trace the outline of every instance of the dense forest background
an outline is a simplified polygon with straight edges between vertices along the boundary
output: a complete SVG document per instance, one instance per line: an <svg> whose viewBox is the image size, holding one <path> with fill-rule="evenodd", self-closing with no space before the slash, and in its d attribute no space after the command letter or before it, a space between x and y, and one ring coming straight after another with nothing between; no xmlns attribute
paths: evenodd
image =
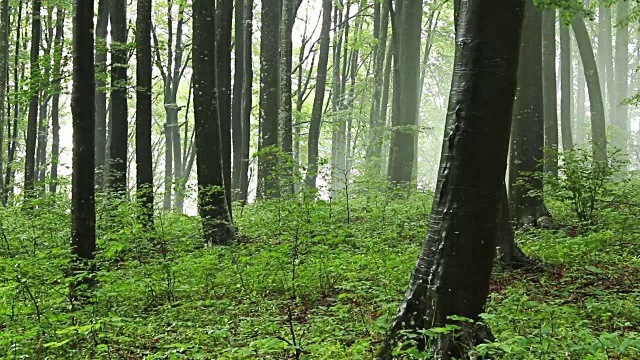
<svg viewBox="0 0 640 360"><path fill-rule="evenodd" d="M0 358L198 359L327 359L394 358L615 359L640 359L640 257L640 178L640 47L638 3L629 1L445 0L0 0Z"/></svg>

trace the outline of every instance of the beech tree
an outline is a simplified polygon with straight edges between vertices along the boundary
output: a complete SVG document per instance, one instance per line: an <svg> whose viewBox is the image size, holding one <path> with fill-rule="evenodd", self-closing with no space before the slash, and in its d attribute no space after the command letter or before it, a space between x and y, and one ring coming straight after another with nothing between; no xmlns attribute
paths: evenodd
<svg viewBox="0 0 640 360"><path fill-rule="evenodd" d="M30 98L28 116L26 146L24 184L24 189L26 197L31 197L35 186L36 146L38 127L38 115L40 96L39 97L40 87L40 63L39 58L42 27L41 22L41 0L32 0L31 44L30 57Z"/></svg>
<svg viewBox="0 0 640 360"><path fill-rule="evenodd" d="M474 346L491 338L486 328L475 329L449 316L457 316L478 320L486 302L495 251L497 224L504 185L505 166L509 141L509 133L516 83L524 2L497 0L477 1L461 0L457 12L456 54L438 178L430 219L430 225L404 301L376 359L393 359L393 349L403 342L406 331L416 335L417 349L424 350L427 345L419 330L455 324L461 326L455 337L451 333L442 334L433 339L429 349L439 359L464 358L469 345Z"/></svg>
<svg viewBox="0 0 640 360"><path fill-rule="evenodd" d="M96 160L96 182L97 186L102 188L105 181L104 174L107 157L107 95L106 82L108 74L107 69L107 58L108 54L107 43L109 19L109 9L111 0L99 0L95 34L96 38L95 55L95 62L97 67L95 96L96 108L95 142Z"/></svg>

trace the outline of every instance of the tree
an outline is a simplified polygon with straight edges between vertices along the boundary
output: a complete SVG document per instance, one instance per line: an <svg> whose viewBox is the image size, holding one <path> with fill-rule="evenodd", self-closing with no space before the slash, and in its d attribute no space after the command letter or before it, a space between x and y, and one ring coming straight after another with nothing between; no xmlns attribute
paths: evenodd
<svg viewBox="0 0 640 360"><path fill-rule="evenodd" d="M544 129L544 172L554 177L558 177L558 129L557 106L556 79L556 70L555 66L556 54L556 40L555 36L556 14L555 8L545 9L542 13L542 72L543 107Z"/></svg>
<svg viewBox="0 0 640 360"><path fill-rule="evenodd" d="M419 114L418 95L420 72L420 47L421 33L422 1L412 1L406 0L398 3L397 14L398 18L392 20L394 45L397 52L395 68L397 76L394 83L394 92L392 112L392 134L390 148L388 175L390 183L398 185L406 185L411 182L414 156L414 145L416 133L416 126Z"/></svg>
<svg viewBox="0 0 640 360"><path fill-rule="evenodd" d="M8 204L9 195L13 193L14 183L14 169L13 165L16 153L18 128L18 121L20 113L20 109L19 92L21 84L21 77L19 69L20 56L20 50L21 46L15 46L14 54L13 79L14 84L13 91L14 108L13 115L13 123L10 129L13 128L13 132L10 136L10 142L8 148L8 158L5 176L5 182L3 198L3 204ZM21 40L22 26L23 1L20 0L17 11L17 25L15 31L16 44L20 44Z"/></svg>
<svg viewBox="0 0 640 360"><path fill-rule="evenodd" d="M99 0L98 5L98 13L95 32L96 38L95 62L97 67L96 86L95 92L96 112L95 140L96 146L96 183L101 189L105 183L104 174L106 162L107 136L107 91L106 87L107 71L107 42L109 18L109 7L111 0Z"/></svg>
<svg viewBox="0 0 640 360"><path fill-rule="evenodd" d="M403 340L403 331L416 335L417 348L422 351L427 345L419 330L455 324L462 327L455 340L451 334L441 334L434 339L429 350L439 359L466 358L465 349L484 341L489 336L484 329L474 329L449 316L458 316L478 320L486 302L495 249L498 216L504 188L504 179L514 94L515 94L524 1L489 0L485 1L461 0L458 18L455 61L437 184L430 219L429 231L411 278L406 298L376 358L385 360L392 359L394 347Z"/></svg>
<svg viewBox="0 0 640 360"><path fill-rule="evenodd" d="M8 83L9 41L10 26L9 5L8 0L2 0L0 3L0 149L1 149L4 143L4 129L7 118L8 109L5 105L6 95ZM4 181L2 181L3 167L3 157L1 151L0 152L0 194L4 194Z"/></svg>
<svg viewBox="0 0 640 360"><path fill-rule="evenodd" d="M248 195L249 180L250 142L251 131L250 126L253 93L252 89L253 81L252 44L253 30L253 0L244 0L243 16L244 20L242 41L243 49L243 66L244 72L242 84L241 114L242 136L241 161L239 180L240 193L239 198L246 202Z"/></svg>
<svg viewBox="0 0 640 360"><path fill-rule="evenodd" d="M241 191L240 182L243 159L242 153L243 145L242 104L243 96L242 98L243 80L246 75L245 71L244 40L244 31L245 27L244 16L244 8L245 0L236 0L234 18L235 23L234 30L234 37L236 40L235 48L233 89L231 129L232 135L232 176L231 183L233 200L241 200L240 195Z"/></svg>
<svg viewBox="0 0 640 360"><path fill-rule="evenodd" d="M282 160L282 165L284 172L283 176L287 181L292 182L292 169L290 162L293 155L293 145L292 82L293 45L292 38L293 27L297 11L296 3L301 3L301 1L295 0L282 0L282 16L280 38L281 53L280 74L280 127L279 134L282 152L288 157ZM293 183L284 189L289 193L293 193Z"/></svg>
<svg viewBox="0 0 640 360"><path fill-rule="evenodd" d="M128 105L127 101L128 79L127 71L128 67L127 34L127 0L111 0L110 14L112 43L111 56L111 107L112 125L109 129L110 133L109 177L108 181L111 192L116 196L125 196L127 189L127 163L128 141Z"/></svg>
<svg viewBox="0 0 640 360"><path fill-rule="evenodd" d="M154 202L153 183L152 148L152 73L151 50L151 22L152 0L138 0L137 5L136 32L135 36L136 44L136 192L137 197L142 213L142 223L149 228L153 223L153 206Z"/></svg>
<svg viewBox="0 0 640 360"><path fill-rule="evenodd" d="M223 172L222 157L222 148L218 103L218 95L216 89L216 75L215 42L210 40L215 38L215 10L213 2L206 0L194 0L193 5L192 63L193 71L194 101L195 131L195 144L197 155L198 201L199 211L202 219L205 242L212 244L227 244L232 238L231 220L226 201Z"/></svg>
<svg viewBox="0 0 640 360"><path fill-rule="evenodd" d="M509 198L511 202L511 213L517 226L536 225L538 219L548 214L547 210L542 199L538 196L531 195L531 191L541 193L543 188L541 176L543 169L542 162L544 154L544 130L543 107L542 74L542 18L541 11L534 6L532 0L527 0L526 12L523 27L521 53L518 74L518 92L515 100L513 125L511 131L511 141L509 171Z"/></svg>
<svg viewBox="0 0 640 360"><path fill-rule="evenodd" d="M607 3L601 3L598 9L598 53L597 62L599 73L599 79L601 86L602 97L608 99L609 103L609 113L607 114L611 123L615 117L615 92L613 62L613 45L611 19L612 21L611 9Z"/></svg>
<svg viewBox="0 0 640 360"><path fill-rule="evenodd" d="M610 91L615 91L614 102L612 106L615 116L611 121L616 128L617 134L615 135L613 144L620 149L623 156L627 154L628 150L627 140L629 127L628 120L628 107L622 102L627 98L629 71L629 56L628 52L629 38L629 4L628 0L619 0L616 7L617 21L616 33L615 56L615 87Z"/></svg>
<svg viewBox="0 0 640 360"><path fill-rule="evenodd" d="M52 127L51 165L51 174L50 193L57 193L58 171L58 167L60 151L60 123L59 119L60 97L62 90L61 81L62 83L62 67L64 31L65 11L63 8L58 8L56 18L56 33L54 43L54 60L52 73L53 77L53 84L52 107L51 113Z"/></svg>
<svg viewBox="0 0 640 360"><path fill-rule="evenodd" d="M74 0L73 23L73 86L71 104L73 123L73 158L72 181L72 198L71 211L72 215L71 252L76 261L74 269L80 271L92 270L93 266L89 262L94 259L96 248L96 240L95 223L96 219L94 187L95 183L94 175L95 167L95 73L93 52L94 46L93 29L94 1ZM85 278L84 284L92 284L93 282Z"/></svg>
<svg viewBox="0 0 640 360"><path fill-rule="evenodd" d="M28 117L26 146L25 165L24 192L27 197L31 197L34 189L35 181L35 166L36 144L38 128L38 115L40 96L39 98L40 86L40 76L39 53L41 38L41 0L32 0L32 7L31 47L30 58L30 97Z"/></svg>
<svg viewBox="0 0 640 360"><path fill-rule="evenodd" d="M323 0L322 5L322 23L320 35L320 44L318 65L316 79L316 85L312 110L309 129L308 144L308 153L307 157L308 161L305 184L310 189L315 189L318 170L319 144L320 131L322 120L327 74L327 70L329 53L331 20L332 4L332 0Z"/></svg>
<svg viewBox="0 0 640 360"><path fill-rule="evenodd" d="M586 82L588 90L591 115L591 126L594 160L602 163L606 161L607 157L607 149L606 130L604 106L598 71L592 46L583 17L578 15L572 20L571 25L574 32L580 56L582 60Z"/></svg>
<svg viewBox="0 0 640 360"><path fill-rule="evenodd" d="M572 93L571 91L573 83L571 72L572 68L571 59L571 46L570 31L568 26L561 22L560 29L560 62L561 84L561 129L563 150L566 152L573 149L572 125L571 118L571 111Z"/></svg>

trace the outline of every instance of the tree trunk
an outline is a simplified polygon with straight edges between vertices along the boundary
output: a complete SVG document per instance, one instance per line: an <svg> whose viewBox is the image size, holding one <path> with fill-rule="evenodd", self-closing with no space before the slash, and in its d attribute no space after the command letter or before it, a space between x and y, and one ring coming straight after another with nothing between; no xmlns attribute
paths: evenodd
<svg viewBox="0 0 640 360"><path fill-rule="evenodd" d="M280 8L278 3L262 1L260 60L260 104L259 108L260 126L260 139L259 148L260 154L258 166L258 197L266 199L274 198L279 195L279 173L277 167L277 156L279 124L279 107L280 101L279 90L280 38L279 34L280 28Z"/></svg>
<svg viewBox="0 0 640 360"><path fill-rule="evenodd" d="M437 359L467 358L469 349L491 337L488 328L475 329L459 321L449 319L450 316L459 316L478 321L486 303L495 250L499 212L504 186L505 166L509 141L509 133L515 89L524 2L497 0L477 1L461 0L456 39L456 54L438 180L430 218L430 227L402 306L376 358L386 360L393 358L393 350L400 341L406 340L406 332L415 336L417 350L424 350L427 345L420 330L454 324L463 327L454 338L449 332L432 339L429 350Z"/></svg>
<svg viewBox="0 0 640 360"><path fill-rule="evenodd" d="M49 191L54 194L57 192L58 173L58 166L60 151L60 132L59 111L60 95L62 91L62 66L64 30L65 12L64 8L58 8L56 18L56 31L54 45L54 59L52 75L53 75L53 84L52 107L51 111L52 131L51 164L51 179Z"/></svg>
<svg viewBox="0 0 640 360"><path fill-rule="evenodd" d="M572 89L573 85L571 57L571 43L569 27L563 24L561 19L560 30L560 56L561 88L561 127L563 151L567 152L573 149L572 127L571 116Z"/></svg>
<svg viewBox="0 0 640 360"><path fill-rule="evenodd" d="M242 107L241 111L242 133L242 161L240 171L239 183L240 189L240 200L246 203L248 196L249 178L250 152L250 143L251 133L250 122L252 110L252 102L253 94L252 90L253 80L253 65L252 61L253 49L252 45L253 29L253 0L244 0L243 15L244 20L243 29L243 63L244 75L242 83Z"/></svg>
<svg viewBox="0 0 640 360"><path fill-rule="evenodd" d="M327 69L329 53L332 4L332 0L323 0L322 5L322 25L320 35L320 44L318 65L316 79L316 85L313 105L310 122L308 141L308 154L307 156L308 162L305 185L310 189L316 189L316 181L318 170L319 144L320 130L322 121L327 74Z"/></svg>
<svg viewBox="0 0 640 360"><path fill-rule="evenodd" d="M76 263L74 267L75 272L93 270L95 265L88 263L95 258L96 240L95 223L96 219L95 204L95 142L95 79L93 27L94 1L74 0L73 27L73 86L71 104L73 123L73 158L72 181L72 199L71 210L72 218L71 241L71 253ZM85 276L84 281L76 282L72 285L72 295L79 284L92 285L96 283Z"/></svg>
<svg viewBox="0 0 640 360"><path fill-rule="evenodd" d="M400 29L394 25L394 39L398 40L396 49L398 50L397 63L398 70L397 72L398 80L393 82L399 86L394 89L394 101L392 117L392 132L389 161L389 180L392 184L406 186L411 182L414 157L414 144L416 135L416 127L419 115L418 106L418 80L420 76L420 49L421 33L422 1L404 1L400 9L395 9L400 12Z"/></svg>
<svg viewBox="0 0 640 360"><path fill-rule="evenodd" d="M151 51L151 26L152 0L138 0L137 5L135 41L136 43L136 193L141 213L142 225L149 229L153 226L153 215L154 207L152 151L152 74Z"/></svg>
<svg viewBox="0 0 640 360"><path fill-rule="evenodd" d="M231 220L225 195L222 158L220 122L219 116L216 74L215 45L214 41L216 28L214 3L208 0L194 0L192 8L193 13L192 58L194 95L195 137L195 145L197 153L198 205L203 226L204 240L210 244L227 244L233 239L233 233L231 226Z"/></svg>
<svg viewBox="0 0 640 360"><path fill-rule="evenodd" d="M507 189L505 184L501 198L500 211L499 217L497 242L498 252L500 262L505 266L512 269L520 268L532 264L532 262L517 245L515 241L515 235L511 221L512 217L510 211L510 204Z"/></svg>
<svg viewBox="0 0 640 360"><path fill-rule="evenodd" d="M346 84L345 80L346 76L346 63L349 56L347 52L348 45L349 25L349 6L344 7L344 22L343 19L343 7L340 3L334 10L334 22L333 49L332 102L332 132L331 165L331 185L330 187L332 196L344 188L345 156L345 142L346 124L343 111L345 109L343 105L346 100L346 95L345 90ZM344 50L344 56L341 54Z"/></svg>
<svg viewBox="0 0 640 360"><path fill-rule="evenodd" d="M613 122L616 116L615 111L615 91L613 65L613 47L611 19L611 9L607 6L603 6L598 9L599 14L598 25L598 62L599 78L603 100L608 98L608 114L609 122Z"/></svg>
<svg viewBox="0 0 640 360"><path fill-rule="evenodd" d="M14 101L13 126L13 131L10 136L10 143L8 149L7 165L5 179L5 183L3 197L3 204L6 205L8 203L9 195L13 193L14 185L14 172L13 163L15 159L16 149L17 143L18 123L20 112L19 89L20 91L21 78L19 69L20 57L20 50L21 46L15 46L14 55L14 70L13 74L14 82L14 88L13 93ZM22 19L23 1L21 0L19 2L17 14L16 37L16 44L20 44Z"/></svg>
<svg viewBox="0 0 640 360"><path fill-rule="evenodd" d="M126 44L127 40L127 0L111 0L110 12L112 45L111 54L111 102L112 124L110 128L110 153L109 178L108 182L110 191L117 197L122 197L126 195L127 187L127 166L128 134L128 108L127 97L128 77L127 73L128 61Z"/></svg>
<svg viewBox="0 0 640 360"><path fill-rule="evenodd" d="M581 59L583 64L584 72L589 95L589 99L591 114L591 127L593 146L593 157L595 161L604 162L607 160L607 149L606 130L604 106L597 68L593 50L583 17L576 16L571 23L576 39Z"/></svg>
<svg viewBox="0 0 640 360"><path fill-rule="evenodd" d="M4 130L7 119L7 115L9 107L6 106L8 78L9 46L10 20L8 0L2 0L0 3L0 194L4 194L4 182L2 177L4 165L3 162Z"/></svg>
<svg viewBox="0 0 640 360"><path fill-rule="evenodd" d="M292 72L293 52L292 35L296 14L295 0L282 0L282 12L281 35L280 41L281 51L280 78L280 126L281 150L286 157L280 161L283 172L282 176L286 185L282 189L288 194L293 194L293 184L294 186L293 171L294 167L293 160L293 145L292 86Z"/></svg>
<svg viewBox="0 0 640 360"><path fill-rule="evenodd" d="M234 31L235 45L234 68L233 94L232 103L232 151L233 157L231 187L232 185L232 200L236 201L240 200L241 189L240 184L241 170L243 161L242 156L243 137L242 128L242 96L243 80L245 75L244 62L245 62L244 51L245 46L244 41L244 16L243 16L245 0L236 0L235 5L235 21Z"/></svg>
<svg viewBox="0 0 640 360"><path fill-rule="evenodd" d="M107 91L106 87L107 71L107 58L108 48L107 44L110 0L99 0L98 5L98 14L96 24L95 62L97 67L95 96L96 116L95 134L96 168L96 183L99 189L104 188L105 182L104 174L106 161L107 137Z"/></svg>
<svg viewBox="0 0 640 360"><path fill-rule="evenodd" d="M556 15L556 8L551 8L543 11L542 16L542 67L543 107L544 129L544 173L557 179L558 173L558 128L557 105L556 80L556 39L555 35Z"/></svg>
<svg viewBox="0 0 640 360"><path fill-rule="evenodd" d="M628 49L629 39L629 27L627 18L629 14L629 2L626 0L619 0L616 8L617 18L617 22L615 56L615 92L615 100L612 105L616 116L612 120L616 133L614 137L613 145L620 149L622 156L626 156L628 152L628 133L629 129L628 118L628 107L622 103L628 97L629 59Z"/></svg>
<svg viewBox="0 0 640 360"><path fill-rule="evenodd" d="M231 43L233 11L233 0L218 0L218 5L217 12L219 15L216 50L217 71L218 79L217 88L218 92L221 136L223 173L225 192L229 213L232 218L231 169L232 145L231 142L231 125L232 121L231 106L231 82L232 78L231 65Z"/></svg>
<svg viewBox="0 0 640 360"><path fill-rule="evenodd" d="M35 165L36 145L38 125L39 96L41 79L40 78L39 51L41 39L41 17L40 13L41 7L41 0L32 0L32 7L31 47L30 60L30 98L27 129L25 164L24 192L26 198L30 198L34 195L33 193L35 181Z"/></svg>
<svg viewBox="0 0 640 360"><path fill-rule="evenodd" d="M517 226L536 225L538 219L549 214L542 199L537 195L530 195L530 190L541 194L543 190L543 182L540 176L543 170L542 160L544 155L544 134L542 74L542 18L541 11L537 9L531 0L526 0L526 12L523 25L522 42L518 75L518 92L515 100L513 125L511 131L511 141L509 171L509 187L512 215Z"/></svg>

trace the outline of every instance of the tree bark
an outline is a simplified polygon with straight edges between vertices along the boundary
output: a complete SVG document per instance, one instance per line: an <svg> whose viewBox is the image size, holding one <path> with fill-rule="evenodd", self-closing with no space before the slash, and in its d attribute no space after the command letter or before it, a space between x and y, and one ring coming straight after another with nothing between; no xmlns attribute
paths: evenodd
<svg viewBox="0 0 640 360"><path fill-rule="evenodd" d="M320 44L318 66L316 78L316 85L313 105L310 122L308 141L308 154L307 156L308 162L305 185L309 189L316 189L316 182L318 170L319 142L320 132L322 121L327 74L327 70L329 53L332 4L332 0L323 0L322 5L322 25L320 35Z"/></svg>
<svg viewBox="0 0 640 360"><path fill-rule="evenodd" d="M628 118L628 106L622 103L628 97L629 59L628 49L629 39L629 26L628 22L629 8L629 2L626 0L621 0L617 2L616 9L617 18L615 56L615 100L612 106L614 109L615 116L612 120L615 130L613 145L618 148L623 156L627 156L628 150L628 133L629 129Z"/></svg>
<svg viewBox="0 0 640 360"><path fill-rule="evenodd" d="M281 149L285 157L281 162L281 166L283 170L282 176L285 181L284 192L288 194L293 194L293 172L294 168L293 159L293 135L292 94L292 75L293 52L292 35L296 14L295 0L282 0L282 12L281 35L280 41L281 51L280 78L280 127Z"/></svg>
<svg viewBox="0 0 640 360"><path fill-rule="evenodd" d="M598 50L597 59L598 63L599 79L601 86L602 98L608 100L608 116L609 122L613 122L616 116L615 111L615 91L613 63L613 51L612 28L611 22L612 18L611 13L611 8L607 6L601 6L598 10L599 15L598 24Z"/></svg>
<svg viewBox="0 0 640 360"><path fill-rule="evenodd" d="M243 29L243 63L244 75L242 83L241 116L242 130L242 147L241 151L242 157L239 180L240 192L240 200L246 203L248 198L249 178L250 152L250 143L251 133L250 122L252 110L252 103L253 93L252 89L253 81L253 62L252 58L253 54L252 40L253 34L253 0L244 0L243 15L244 20Z"/></svg>
<svg viewBox="0 0 640 360"><path fill-rule="evenodd" d="M148 230L153 226L154 196L153 190L152 139L152 70L151 47L151 28L152 0L138 0L137 5L135 41L136 43L136 195L141 213L141 222Z"/></svg>
<svg viewBox="0 0 640 360"><path fill-rule="evenodd" d="M518 75L518 90L514 105L513 124L511 130L511 141L509 171L509 189L512 215L516 226L537 225L537 220L549 214L540 195L543 190L543 182L541 177L543 169L544 143L543 97L542 80L542 18L541 11L535 7L532 0L526 0L526 13L523 26L521 51ZM537 195L531 195L530 191L536 191Z"/></svg>
<svg viewBox="0 0 640 360"><path fill-rule="evenodd" d="M58 172L58 167L60 151L60 133L59 110L60 97L62 90L61 82L62 80L62 65L64 32L65 10L62 8L58 8L56 18L56 32L54 44L54 59L52 75L53 75L53 89L51 114L52 126L51 166L50 182L49 191L54 194L57 192Z"/></svg>
<svg viewBox="0 0 640 360"><path fill-rule="evenodd" d="M21 46L15 46L14 55L14 73L13 71L14 84L13 95L14 99L13 126L12 125L13 131L10 136L10 143L8 149L7 164L3 197L3 204L6 205L9 199L9 195L13 194L14 185L14 172L13 163L15 159L16 149L17 143L18 123L20 112L19 92L22 78L19 71L20 53ZM16 37L16 44L20 44L21 42L23 1L21 0L19 2L17 14Z"/></svg>
<svg viewBox="0 0 640 360"><path fill-rule="evenodd" d="M96 184L101 190L105 186L104 170L105 172L107 141L107 91L106 87L107 71L107 56L108 50L107 41L108 33L110 0L99 0L98 5L98 14L96 24L95 62L97 67L95 96L96 108L95 142L96 160Z"/></svg>
<svg viewBox="0 0 640 360"><path fill-rule="evenodd" d="M127 0L111 0L110 14L112 43L111 56L111 102L112 124L110 128L110 160L108 185L113 196L120 197L125 196L127 191L128 114L127 92L128 84L128 77L127 73L128 61L126 44L127 40Z"/></svg>
<svg viewBox="0 0 640 360"><path fill-rule="evenodd" d="M231 228L231 220L225 194L222 159L222 145L218 104L215 51L215 32L216 28L214 3L208 0L194 0L192 8L193 14L193 35L192 57L194 96L195 134L195 143L197 154L198 206L202 221L205 243L222 245L229 243L233 237L233 232Z"/></svg>
<svg viewBox="0 0 640 360"><path fill-rule="evenodd" d="M573 150L572 124L571 119L571 110L573 79L572 76L572 63L570 31L569 27L561 22L560 27L560 48L561 95L561 127L563 151L566 152Z"/></svg>
<svg viewBox="0 0 640 360"><path fill-rule="evenodd" d="M4 166L3 161L4 131L7 120L7 113L10 112L10 107L7 107L5 103L8 84L9 42L10 24L9 5L8 0L2 0L0 4L0 194L4 194L4 181L2 177Z"/></svg>
<svg viewBox="0 0 640 360"><path fill-rule="evenodd" d="M556 80L556 39L555 35L556 17L556 8L551 8L543 11L542 16L542 73L544 133L544 173L557 179L558 173L558 128L557 105Z"/></svg>
<svg viewBox="0 0 640 360"><path fill-rule="evenodd" d="M41 39L41 17L40 13L41 7L41 0L32 0L32 7L31 47L30 58L30 76L31 80L30 91L30 97L28 117L26 146L25 165L24 192L27 199L32 198L35 184L35 165L36 145L38 126L39 95L41 79L40 78L41 74L39 62L39 51Z"/></svg>
<svg viewBox="0 0 640 360"><path fill-rule="evenodd" d="M581 59L583 64L584 72L589 95L589 99L591 114L591 128L593 147L593 160L603 163L607 160L607 147L606 132L605 113L598 71L593 50L583 17L576 16L571 23L576 39Z"/></svg>
<svg viewBox="0 0 640 360"><path fill-rule="evenodd" d="M406 339L403 330L416 336L418 350L424 350L427 345L420 330L454 324L462 327L455 338L450 334L442 334L429 343L432 354L439 359L465 358L469 355L466 351L491 337L487 328L474 329L459 321L448 319L454 315L477 321L486 303L495 250L499 212L504 186L505 166L509 141L509 129L516 86L521 27L524 10L524 2L497 0L477 1L461 0L456 39L456 54L438 179L430 219L429 231L411 278L404 302L376 358L386 360L393 358L393 351L398 342Z"/></svg>
<svg viewBox="0 0 640 360"><path fill-rule="evenodd" d="M232 161L232 177L231 181L232 191L232 200L236 201L240 200L240 182L242 163L242 148L243 144L242 121L242 97L243 79L245 75L244 63L245 63L244 51L245 46L244 41L244 30L245 26L244 19L244 6L245 0L236 0L235 5L235 24L234 29L235 47L232 110L232 152L233 156Z"/></svg>

